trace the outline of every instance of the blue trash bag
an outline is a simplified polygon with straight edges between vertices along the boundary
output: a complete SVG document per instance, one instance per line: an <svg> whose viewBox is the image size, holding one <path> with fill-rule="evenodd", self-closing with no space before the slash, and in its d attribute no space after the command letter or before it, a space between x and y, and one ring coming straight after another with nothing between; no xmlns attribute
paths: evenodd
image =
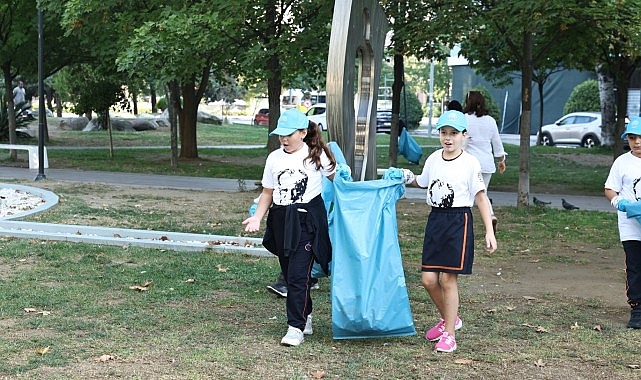
<svg viewBox="0 0 641 380"><path fill-rule="evenodd" d="M626 214L627 218L635 218L640 224L641 222L641 201L638 201L627 204L625 207Z"/></svg>
<svg viewBox="0 0 641 380"><path fill-rule="evenodd" d="M331 276L332 327L334 339L376 338L381 337L406 336L416 334L407 291L399 246L395 204L405 191L400 169L387 171L392 175L386 175L379 180L351 182L351 177L337 174L334 179L333 223L329 230L333 248L333 257L330 266Z"/></svg>
<svg viewBox="0 0 641 380"><path fill-rule="evenodd" d="M334 194L334 185L330 180L323 176L322 183L321 195L325 204L328 216L328 222L330 231L332 227ZM332 141L328 143L328 145L336 160L337 164L337 172L341 167L340 171L343 173L350 171L343 153L337 143ZM315 262L313 265L311 275L314 278L320 278L329 276L329 273L325 273L319 264Z"/></svg>
<svg viewBox="0 0 641 380"><path fill-rule="evenodd" d="M408 133L406 128L403 128L400 134L398 146L398 154L402 155L411 163L415 164L419 164L422 154L422 149L409 133Z"/></svg>

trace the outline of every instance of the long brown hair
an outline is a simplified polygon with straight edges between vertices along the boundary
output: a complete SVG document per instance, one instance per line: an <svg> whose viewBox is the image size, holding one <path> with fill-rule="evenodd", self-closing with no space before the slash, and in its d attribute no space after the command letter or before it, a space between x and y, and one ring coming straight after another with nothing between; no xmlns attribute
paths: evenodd
<svg viewBox="0 0 641 380"><path fill-rule="evenodd" d="M322 133L319 127L315 122L309 121L306 137L302 140L310 147L309 155L307 158L314 162L317 170L321 168L321 155L323 150L331 162L330 167L325 169L332 170L336 167L336 161L334 156L328 146L323 140Z"/></svg>
<svg viewBox="0 0 641 380"><path fill-rule="evenodd" d="M489 114L487 108L486 110L485 100L483 96L480 91L469 91L467 95L466 94L465 106L463 110L464 114L475 114L478 118Z"/></svg>

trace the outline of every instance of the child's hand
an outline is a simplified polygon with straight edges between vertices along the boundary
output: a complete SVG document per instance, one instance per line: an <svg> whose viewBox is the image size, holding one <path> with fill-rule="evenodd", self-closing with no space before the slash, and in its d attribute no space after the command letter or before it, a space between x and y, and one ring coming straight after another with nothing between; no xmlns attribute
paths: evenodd
<svg viewBox="0 0 641 380"><path fill-rule="evenodd" d="M497 248L497 242L495 237L493 233L488 233L490 234L486 234L486 249L488 253L493 253Z"/></svg>
<svg viewBox="0 0 641 380"><path fill-rule="evenodd" d="M245 231L248 232L257 232L260 228L260 219L255 216L250 216L250 217L246 219L241 223L246 226L245 227Z"/></svg>

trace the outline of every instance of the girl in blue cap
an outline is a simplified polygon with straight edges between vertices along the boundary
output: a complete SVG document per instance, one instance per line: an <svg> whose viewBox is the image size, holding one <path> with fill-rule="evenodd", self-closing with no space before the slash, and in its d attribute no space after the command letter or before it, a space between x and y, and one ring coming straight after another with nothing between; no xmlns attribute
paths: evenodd
<svg viewBox="0 0 641 380"><path fill-rule="evenodd" d="M641 200L641 117L635 117L630 121L621 137L628 140L630 151L619 156L613 163L605 183L605 196L618 211L618 222L619 236L622 243L625 255L626 275L626 291L627 301L631 308L631 316L627 325L628 328L641 329L641 223L635 218L628 218L626 212L626 206Z"/></svg>
<svg viewBox="0 0 641 380"><path fill-rule="evenodd" d="M479 160L462 149L467 127L466 115L458 111L450 110L445 112L440 116L436 126L442 148L431 154L426 160L421 174L415 177L409 170L403 169L406 184L410 184L427 189L427 203L431 208L426 227L423 246L421 282L437 308L441 317L438 323L426 332L425 338L430 341L436 341L435 350L441 352L451 352L457 349L455 331L462 327L462 322L458 315L459 300L457 280L459 274L471 274L474 255L474 238L471 208L476 200L486 231L485 240L487 251L491 253L495 251L497 246L492 223L489 201L485 194L485 186L481 173Z"/></svg>
<svg viewBox="0 0 641 380"><path fill-rule="evenodd" d="M281 269L287 284L287 297L286 304L288 324L287 334L281 340L282 345L297 346L304 341L304 335L312 334L312 300L309 292L313 285L311 273L314 261L318 262L325 273L329 273L328 265L332 255L328 226L327 214L321 194L321 182L323 175L333 181L336 162L329 148L323 140L320 128L312 122L299 109L289 109L280 116L277 127L270 135L277 135L282 147L270 153L267 158L262 179L262 192L254 215L244 220L245 232L257 232L264 216L269 210L263 244L267 250L278 256Z"/></svg>

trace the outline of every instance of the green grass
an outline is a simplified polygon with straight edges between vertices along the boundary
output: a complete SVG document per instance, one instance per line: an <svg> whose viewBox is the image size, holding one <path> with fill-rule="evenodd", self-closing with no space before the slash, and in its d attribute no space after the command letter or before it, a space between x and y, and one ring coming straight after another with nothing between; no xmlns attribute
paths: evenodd
<svg viewBox="0 0 641 380"><path fill-rule="evenodd" d="M565 212L556 209L497 207L499 251L486 255L477 235L474 275L460 277L459 286L464 327L458 335L459 349L452 355L436 355L421 334L435 322L436 312L419 280L419 268L427 205L402 199L397 204L399 239L409 298L418 336L384 339L332 340L330 280L321 278L321 289L313 293L315 332L298 349L287 349L278 345L286 324L284 302L266 292L265 287L279 272L277 260L217 252L180 252L124 246L106 246L10 238L0 240L0 376L9 378L85 379L102 378L153 379L239 379L295 379L328 378L351 379L597 379L602 378L635 379L639 377L639 332L625 329L627 305L613 305L609 298L622 295L625 288L621 250L614 214L592 211ZM37 184L60 195L60 205L29 220L39 222L77 224L232 235L245 235L240 224L255 193L249 191L230 194L155 189L141 190L94 184L71 184L47 181ZM106 135L70 133L58 137L49 151L50 166L168 174L168 150L127 148L139 146L163 146L167 135L156 133L119 136L114 160L104 149L63 149L67 147L102 144ZM610 155L606 149L568 149L531 147L532 191L561 191L579 194L601 194ZM182 160L174 174L259 179L266 150L262 149L199 149L199 160ZM248 126L201 127L200 145L253 144L267 132ZM567 290L586 273L601 273L617 285L580 297ZM495 190L513 190L518 180L518 147L508 146L508 172L492 177ZM377 135L379 168L387 164L386 135ZM437 140L418 137L419 144L426 146L424 158L433 150ZM131 290L129 286L152 282L146 292ZM564 275L557 280L545 274L555 271ZM420 170L399 158L399 166ZM114 360L98 361L100 355L111 355ZM475 230L480 231L478 214L475 209ZM0 154L1 164L15 164ZM35 350L50 347L43 356Z"/></svg>
<svg viewBox="0 0 641 380"><path fill-rule="evenodd" d="M175 169L170 166L169 133L167 129L141 132L113 132L114 158L109 156L109 139L106 131L89 132L71 131L58 131L49 143L48 155L50 168L69 168L89 170L152 173L206 177L237 178L256 180L261 179L264 160L267 154L267 127L237 124L225 125L198 124L198 146L243 145L258 145L256 149L231 149L199 148L197 159L180 159ZM548 193L602 195L603 187L612 159L612 151L606 148L587 149L534 146L530 148L530 191L534 193ZM519 146L504 144L508 155L508 166L504 175L493 175L489 191L517 191L519 180ZM411 164L399 155L397 166L411 169L418 174L422 168L422 164L429 154L438 149L439 143L437 138L416 137L417 142L423 147L423 156L419 165ZM389 134L377 134L377 167L386 169L389 165ZM19 154L17 162L11 162L8 151L0 152L0 165L27 165L27 154ZM58 119L52 118L49 125L56 125ZM154 149L135 148L137 147L159 147ZM78 147L92 147L92 149L78 149Z"/></svg>

